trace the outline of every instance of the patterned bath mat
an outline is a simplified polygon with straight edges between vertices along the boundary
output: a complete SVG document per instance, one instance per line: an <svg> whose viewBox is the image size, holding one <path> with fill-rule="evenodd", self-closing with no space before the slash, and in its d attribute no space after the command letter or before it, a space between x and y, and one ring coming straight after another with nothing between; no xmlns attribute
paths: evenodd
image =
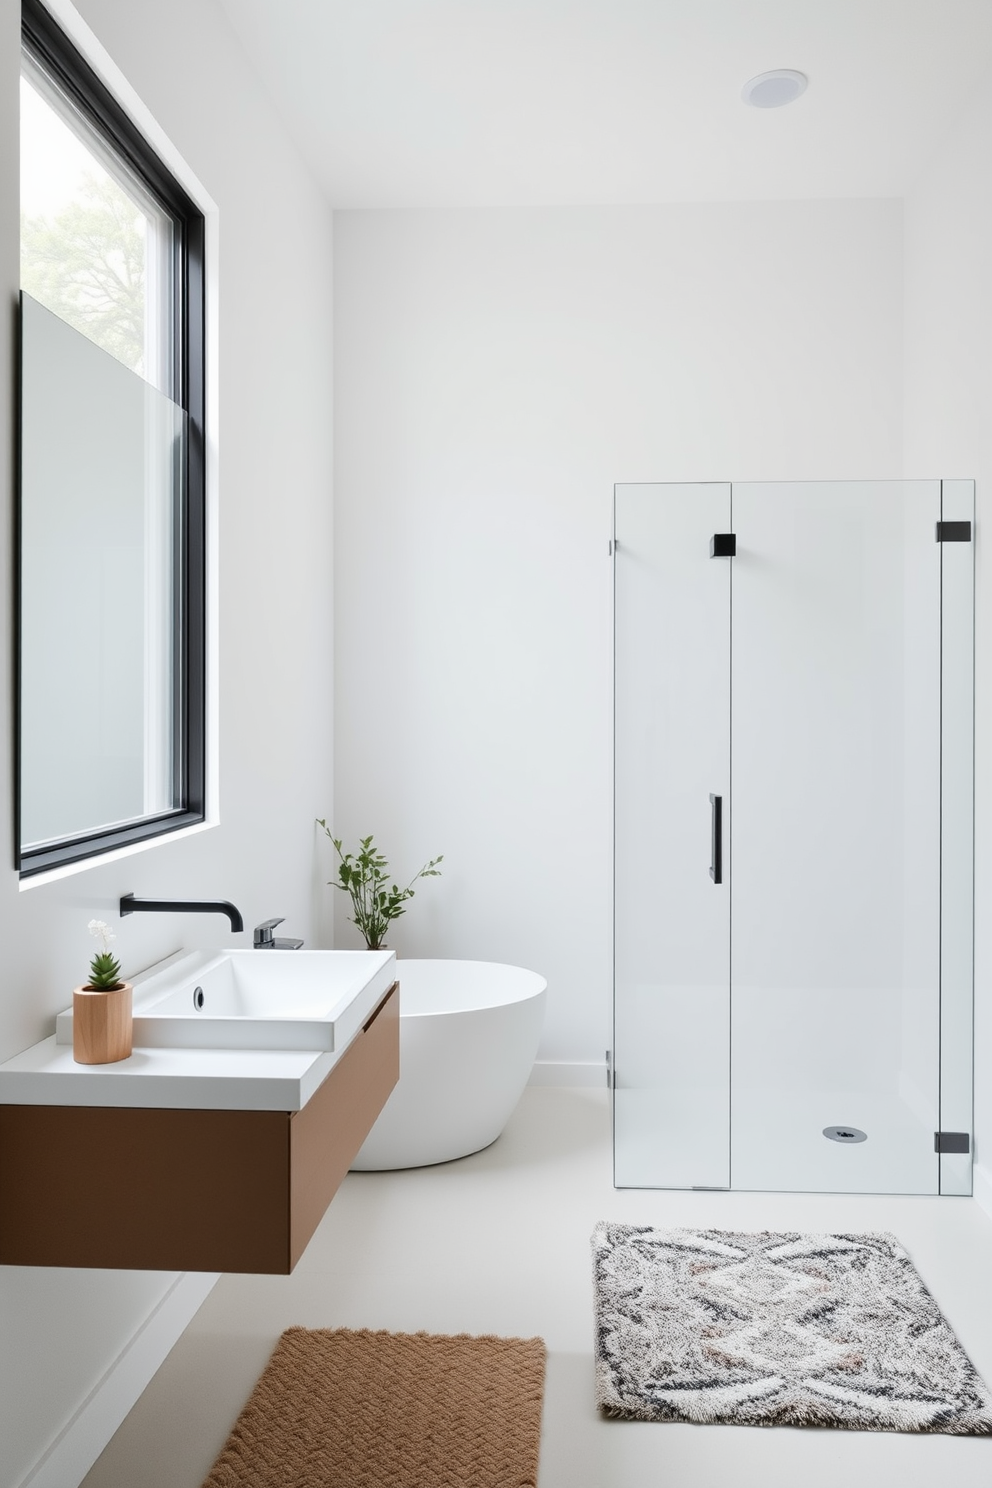
<svg viewBox="0 0 992 1488"><path fill-rule="evenodd" d="M898 1241L890 1234L786 1234L636 1227L602 1222L594 1232L597 1403L610 1415L642 1420L751 1425L793 1425L992 1435L992 1398Z"/></svg>
<svg viewBox="0 0 992 1488"><path fill-rule="evenodd" d="M541 1338L527 1339L291 1328L285 1331L202 1488L448 1488L536 1488L546 1350Z"/></svg>

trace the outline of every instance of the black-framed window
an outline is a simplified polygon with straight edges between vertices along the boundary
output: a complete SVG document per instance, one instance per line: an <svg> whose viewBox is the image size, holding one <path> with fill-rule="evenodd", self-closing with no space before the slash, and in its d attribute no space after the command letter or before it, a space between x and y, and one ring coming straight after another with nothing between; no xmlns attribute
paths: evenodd
<svg viewBox="0 0 992 1488"><path fill-rule="evenodd" d="M20 320L16 862L22 877L88 858L204 820L205 809L204 224L202 212L39 0L22 0L21 177L22 308Z"/></svg>

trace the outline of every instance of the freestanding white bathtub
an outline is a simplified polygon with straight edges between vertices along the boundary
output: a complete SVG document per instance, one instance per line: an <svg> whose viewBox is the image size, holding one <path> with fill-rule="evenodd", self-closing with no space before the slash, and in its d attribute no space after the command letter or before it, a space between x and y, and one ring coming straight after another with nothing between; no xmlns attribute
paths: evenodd
<svg viewBox="0 0 992 1488"><path fill-rule="evenodd" d="M533 971L486 961L398 960L396 967L400 988L400 1078L352 1166L356 1170L393 1169L434 1164L461 1157L488 1146L498 1137L526 1086L535 1058L544 1015L546 980Z"/></svg>

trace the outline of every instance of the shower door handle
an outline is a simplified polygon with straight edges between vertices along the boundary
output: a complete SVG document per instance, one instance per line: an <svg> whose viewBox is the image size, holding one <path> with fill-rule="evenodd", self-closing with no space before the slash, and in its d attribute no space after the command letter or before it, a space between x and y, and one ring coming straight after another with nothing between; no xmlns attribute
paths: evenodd
<svg viewBox="0 0 992 1488"><path fill-rule="evenodd" d="M711 862L709 872L711 878L715 884L722 884L722 796L710 793L709 797L711 808Z"/></svg>

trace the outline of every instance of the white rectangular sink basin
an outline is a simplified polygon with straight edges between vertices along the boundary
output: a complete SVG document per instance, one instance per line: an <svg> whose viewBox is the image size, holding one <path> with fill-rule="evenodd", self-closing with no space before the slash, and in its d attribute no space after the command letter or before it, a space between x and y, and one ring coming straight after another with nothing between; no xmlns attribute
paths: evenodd
<svg viewBox="0 0 992 1488"><path fill-rule="evenodd" d="M332 1051L347 1046L396 978L394 951L231 950L191 952L172 959L168 964L134 979L133 1007L134 1017L133 1042L136 1047ZM56 1042L72 1043L72 1009L57 1015Z"/></svg>

